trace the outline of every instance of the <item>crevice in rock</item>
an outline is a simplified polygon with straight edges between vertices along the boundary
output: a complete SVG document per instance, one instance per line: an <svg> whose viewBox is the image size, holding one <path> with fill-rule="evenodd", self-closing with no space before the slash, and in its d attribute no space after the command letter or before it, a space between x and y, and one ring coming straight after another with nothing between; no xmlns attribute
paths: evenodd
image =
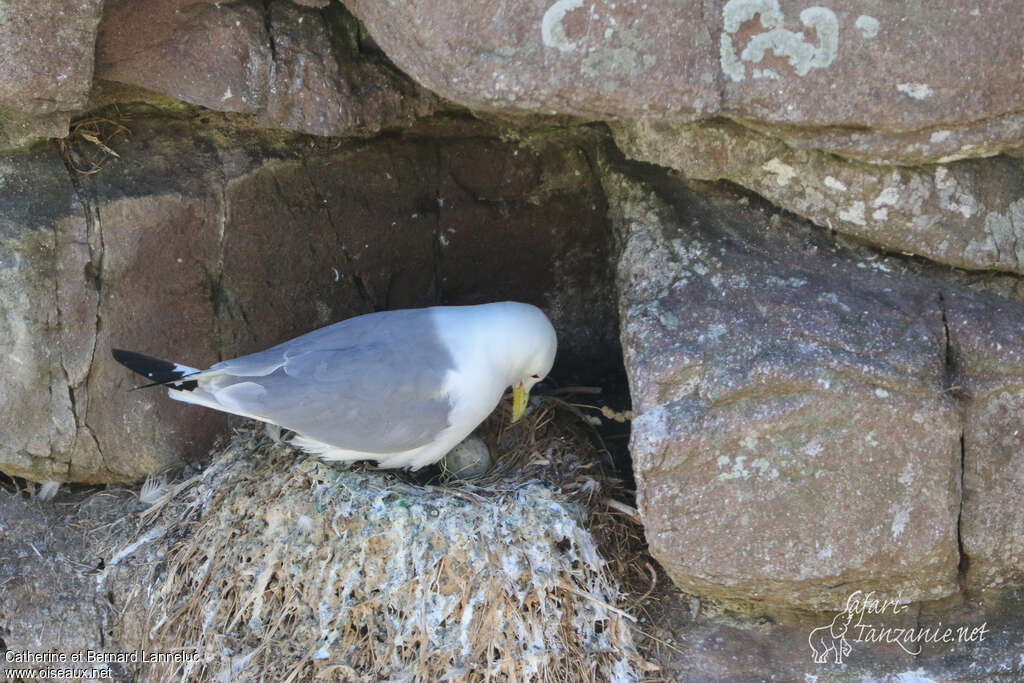
<svg viewBox="0 0 1024 683"><path fill-rule="evenodd" d="M218 203L216 260L213 265L212 271L207 270L207 277L209 281L210 299L213 317L214 337L217 341L215 348L218 362L225 360L222 312L228 303L228 299L223 285L226 237L229 210L227 193L226 180L222 177L216 187L216 199ZM223 169L223 164L218 167Z"/></svg>
<svg viewBox="0 0 1024 683"><path fill-rule="evenodd" d="M272 13L271 8L272 0L263 0L263 14L264 26L267 36L268 45L271 56L271 72L269 80L272 84L277 59L276 44L272 23Z"/></svg>
<svg viewBox="0 0 1024 683"><path fill-rule="evenodd" d="M721 48L720 37L723 33L723 21L721 12L715 12L717 5L709 12L705 2L700 2L699 7L699 25L704 26L708 34L712 39L709 48L714 63L720 59ZM712 69L715 93L714 115L723 115L724 104L726 100L726 75L722 69Z"/></svg>
<svg viewBox="0 0 1024 683"><path fill-rule="evenodd" d="M944 294L940 291L938 295L938 300L943 326L944 342L943 383L943 392L949 394L960 407L959 387L955 384L957 371L955 354L952 346ZM962 418L959 439L960 448L959 471L959 501L956 525L958 557L958 582L962 587L969 565L969 558L964 551L962 535L962 522L964 506L965 443Z"/></svg>
<svg viewBox="0 0 1024 683"><path fill-rule="evenodd" d="M938 301L943 325L944 343L943 376L943 388L944 392L951 393L955 388L954 382L955 378L955 360L952 348L944 294L940 291L938 294Z"/></svg>
<svg viewBox="0 0 1024 683"><path fill-rule="evenodd" d="M379 310L375 302L364 281L360 275L355 274L351 277L353 278L353 283L359 295L365 304L367 305L375 312Z"/></svg>
<svg viewBox="0 0 1024 683"><path fill-rule="evenodd" d="M960 441L960 502L957 519L957 540L959 557L958 568L958 582L962 587L969 568L970 560L964 549L961 530L964 507L965 451L965 441L963 432L961 430Z"/></svg>
<svg viewBox="0 0 1024 683"><path fill-rule="evenodd" d="M70 156L62 153L61 158L68 173L73 195L82 209L86 229L85 242L89 257L83 271L83 278L96 292L95 316L89 352L89 360L84 378L77 386L73 384L61 349L61 365L76 426L76 434L71 443L72 453L76 450L74 446L80 432L84 432L93 443L96 452L102 458L102 451L94 432L88 424L88 401L79 402L75 395L76 389L82 387L88 390L96 363L96 355L99 336L102 328L104 263L105 247L98 203L91 188L86 187ZM58 329L62 329L62 317L59 278L55 278L55 303L58 319ZM56 223L54 229L54 249L59 259L59 234ZM68 465L69 475L73 464L69 461Z"/></svg>
<svg viewBox="0 0 1024 683"><path fill-rule="evenodd" d="M54 311L56 318L56 329L60 332L64 327L64 315L61 304L60 279L57 261L60 257L60 240L59 229L55 221L52 225L55 275L53 279L53 289ZM76 433L80 427L82 420L79 416L79 409L71 382L71 378L64 355L63 345L58 342L59 365L67 392L70 410L75 423ZM53 400L54 376L53 365L51 361L48 372L48 388L51 410L53 406ZM58 449L53 439L60 436L51 431L51 435L49 449L51 458L56 461L56 453ZM70 457L68 462L64 463L69 472L71 468ZM72 451L75 438L73 434L70 442ZM95 335L92 343L95 348Z"/></svg>

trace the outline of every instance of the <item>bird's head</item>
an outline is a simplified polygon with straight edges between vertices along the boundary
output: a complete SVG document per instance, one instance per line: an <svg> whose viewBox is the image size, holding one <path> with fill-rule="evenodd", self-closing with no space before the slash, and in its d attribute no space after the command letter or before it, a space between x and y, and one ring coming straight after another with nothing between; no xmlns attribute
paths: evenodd
<svg viewBox="0 0 1024 683"><path fill-rule="evenodd" d="M547 316L539 309L530 304L509 303L515 307L516 314L511 318L509 365L508 379L513 390L513 406L512 423L521 418L526 408L530 390L538 382L547 376L553 365L557 348L557 338L555 330Z"/></svg>

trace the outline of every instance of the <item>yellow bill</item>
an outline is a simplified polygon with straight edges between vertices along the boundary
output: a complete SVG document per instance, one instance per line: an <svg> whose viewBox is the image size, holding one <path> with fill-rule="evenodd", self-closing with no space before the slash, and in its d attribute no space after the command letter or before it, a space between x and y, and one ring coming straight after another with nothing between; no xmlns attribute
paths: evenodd
<svg viewBox="0 0 1024 683"><path fill-rule="evenodd" d="M528 393L521 381L513 390L513 398L512 417L511 422L513 423L519 420L525 412L527 405L528 397Z"/></svg>

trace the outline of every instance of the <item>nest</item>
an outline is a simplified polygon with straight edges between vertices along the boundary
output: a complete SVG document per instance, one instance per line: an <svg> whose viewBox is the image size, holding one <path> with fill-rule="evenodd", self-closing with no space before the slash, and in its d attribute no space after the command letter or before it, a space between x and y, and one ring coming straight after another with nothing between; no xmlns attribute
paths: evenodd
<svg viewBox="0 0 1024 683"><path fill-rule="evenodd" d="M408 475L359 467L341 469L273 443L257 430L240 431L204 472L169 489L151 509L132 550L143 543L160 549L163 559L151 566L132 598L147 606L143 649L155 651L195 648L198 656L187 661L150 663L140 674L147 680L309 680L315 677L338 680L632 680L644 665L633 647L629 615L593 535L584 527L589 506L615 484L600 465L599 448L580 421L556 399L547 398L522 421L509 427L500 412L479 430L498 457L492 472L472 483L419 484Z"/></svg>

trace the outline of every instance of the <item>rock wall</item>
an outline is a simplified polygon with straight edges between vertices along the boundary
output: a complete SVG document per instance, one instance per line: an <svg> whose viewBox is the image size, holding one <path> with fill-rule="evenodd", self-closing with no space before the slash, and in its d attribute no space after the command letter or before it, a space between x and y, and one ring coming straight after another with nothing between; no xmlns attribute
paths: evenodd
<svg viewBox="0 0 1024 683"><path fill-rule="evenodd" d="M355 132L375 132L385 127L407 124L436 110L439 101L375 57L361 38L358 25L340 4L325 4L320 10L286 1L254 1L227 3L185 0L125 0L106 3L96 42L96 78L136 86L219 111L253 114L261 127L307 132L316 135L339 135Z"/></svg>
<svg viewBox="0 0 1024 683"><path fill-rule="evenodd" d="M0 54L4 54L4 77L0 87L0 148L21 146L34 139L64 136L72 113L86 107L93 80L95 39L103 5L102 0L59 0L55 2L39 3L32 0L14 0L4 3L0 20L5 28L0 33Z"/></svg>
<svg viewBox="0 0 1024 683"><path fill-rule="evenodd" d="M1005 157L913 166L901 166L848 160L827 151L789 147L776 137L755 132L736 123L676 124L642 121L616 125L616 140L629 156L682 170L691 179L730 180L763 196L781 208L807 218L818 224L896 252L922 255L934 261L968 269L994 269L1024 274L1024 165L1019 158Z"/></svg>
<svg viewBox="0 0 1024 683"><path fill-rule="evenodd" d="M774 0L651 0L645 3L536 0L514 8L498 0L475 3L470 11L460 2L383 4L365 0L352 0L347 4L398 66L435 92L476 109L527 114L557 112L598 119L659 119L681 122L724 116L783 127L787 138L839 153L877 158L906 154L917 162L955 155L978 156L1021 145L1024 72L1017 68L999 68L994 65L1020 65L1022 48L1018 38L1024 20L1013 0L977 4L957 2L911 8L863 0L815 5Z"/></svg>
<svg viewBox="0 0 1024 683"><path fill-rule="evenodd" d="M920 601L954 594L962 583L991 589L1018 580L1022 557L1015 541L1021 524L993 473L1021 453L1024 418L1012 409L1018 399L1022 346L1002 328L1019 329L1024 309L1021 301L974 288L947 272L853 246L842 246L806 225L729 192L697 194L680 182L610 171L605 177L612 217L622 245L618 276L623 343L635 411L631 449L638 480L638 499L651 549L681 588L738 605L760 603L781 608L842 609L853 585L887 598Z"/></svg>

